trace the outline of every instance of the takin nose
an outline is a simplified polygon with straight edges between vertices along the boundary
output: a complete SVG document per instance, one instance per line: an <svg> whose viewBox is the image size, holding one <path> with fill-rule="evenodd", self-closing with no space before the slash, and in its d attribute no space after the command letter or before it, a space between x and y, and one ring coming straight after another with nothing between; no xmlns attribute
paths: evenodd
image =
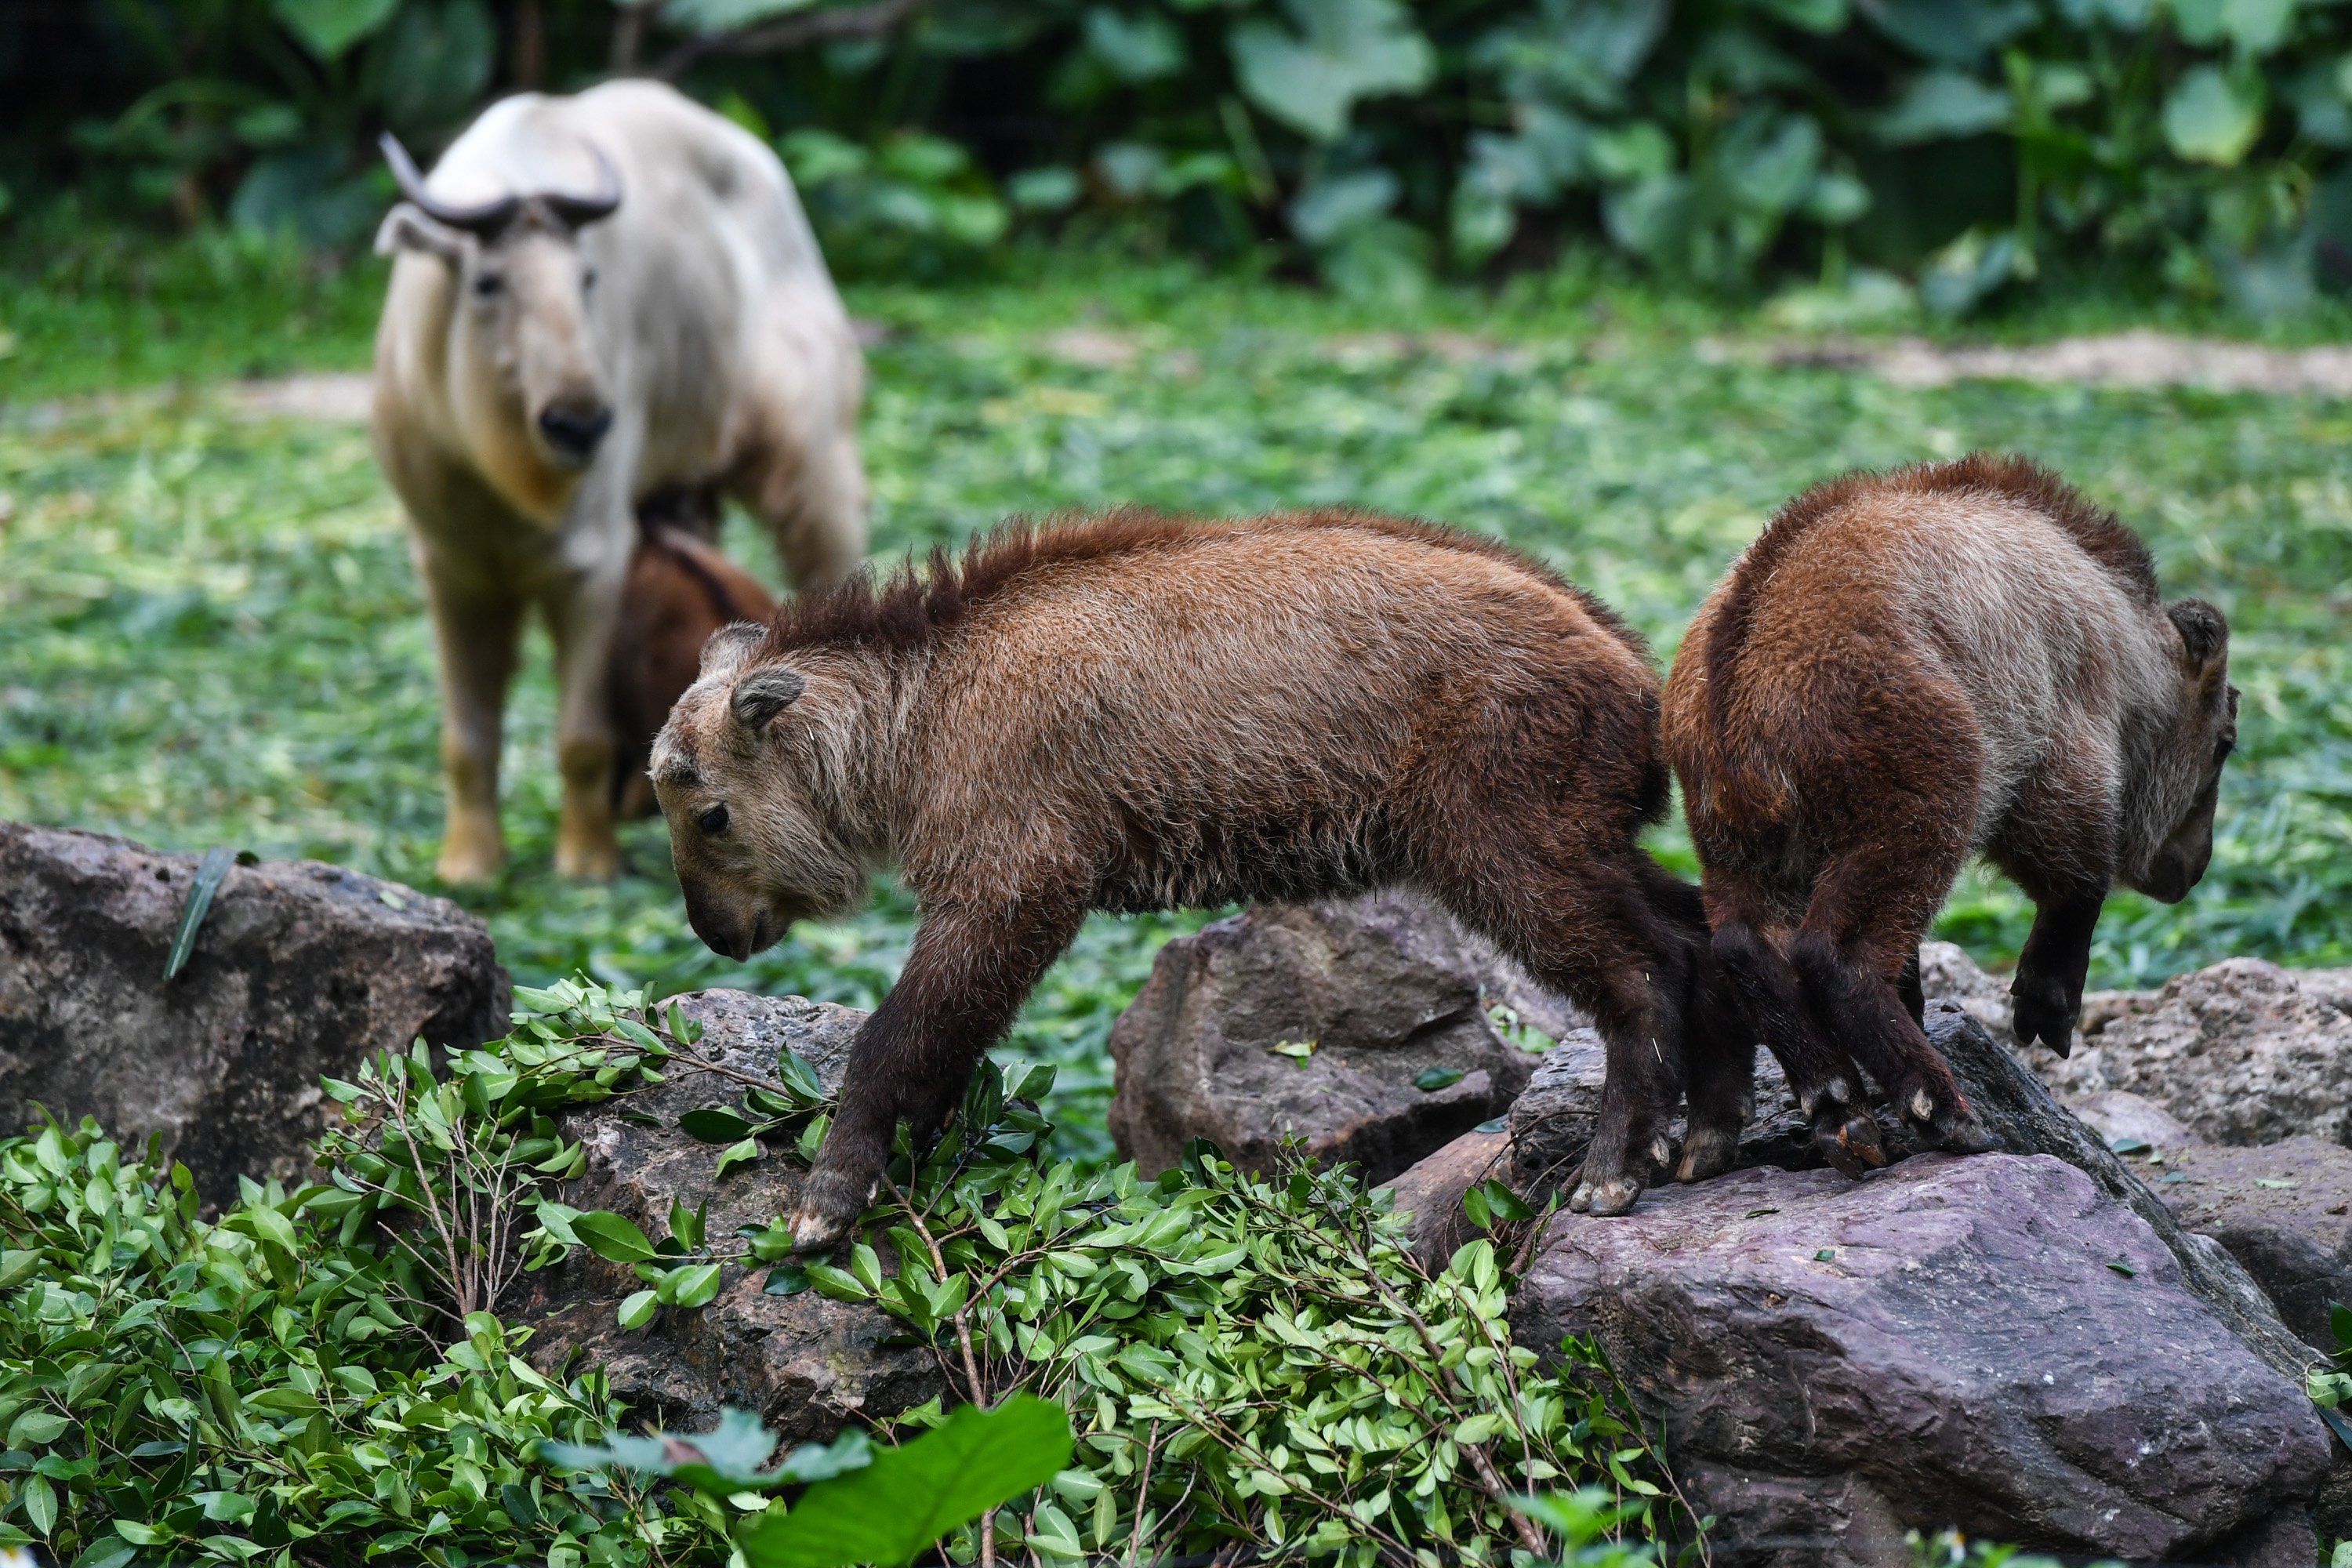
<svg viewBox="0 0 2352 1568"><path fill-rule="evenodd" d="M558 452L582 462L588 460L612 424L612 410L601 402L592 399L551 402L540 415L537 421L547 442Z"/></svg>

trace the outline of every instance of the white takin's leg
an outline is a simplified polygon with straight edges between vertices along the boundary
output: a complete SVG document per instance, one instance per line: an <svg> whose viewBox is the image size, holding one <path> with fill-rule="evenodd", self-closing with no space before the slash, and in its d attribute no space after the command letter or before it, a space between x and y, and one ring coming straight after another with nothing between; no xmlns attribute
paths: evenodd
<svg viewBox="0 0 2352 1568"><path fill-rule="evenodd" d="M626 552L618 552L614 560L587 570L569 571L542 595L542 605L554 644L559 695L557 742L563 795L556 850L557 873L570 879L607 880L618 873L620 854L614 833L612 790L615 747L606 688L611 647L625 579Z"/></svg>
<svg viewBox="0 0 2352 1568"><path fill-rule="evenodd" d="M426 552L422 564L438 645L444 711L442 753L446 789L446 826L436 873L446 883L480 882L497 876L504 853L498 799L503 708L516 662L524 602L510 592L485 584Z"/></svg>

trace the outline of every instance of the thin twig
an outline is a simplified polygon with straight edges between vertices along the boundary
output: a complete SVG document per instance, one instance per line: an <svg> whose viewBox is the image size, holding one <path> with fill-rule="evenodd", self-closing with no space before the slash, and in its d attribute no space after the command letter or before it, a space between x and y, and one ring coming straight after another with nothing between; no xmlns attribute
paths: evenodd
<svg viewBox="0 0 2352 1568"><path fill-rule="evenodd" d="M1159 1421L1155 1418L1150 1423L1143 1461L1140 1468L1135 1523L1131 1535L1126 1568L1135 1568L1147 1510Z"/></svg>

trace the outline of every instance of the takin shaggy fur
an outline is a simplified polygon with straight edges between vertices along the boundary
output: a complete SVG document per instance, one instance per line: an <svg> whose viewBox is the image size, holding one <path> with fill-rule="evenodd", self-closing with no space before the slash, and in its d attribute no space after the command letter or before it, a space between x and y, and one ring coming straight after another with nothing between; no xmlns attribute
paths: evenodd
<svg viewBox="0 0 2352 1568"><path fill-rule="evenodd" d="M1974 1151L1989 1141L1923 1029L1916 945L1968 859L1982 854L2035 900L2037 915L2012 987L2017 1037L2068 1050L2101 902L2117 883L2169 902L2186 896L2209 861L2219 772L2236 738L2224 619L2202 601L2160 602L2151 557L2136 536L2047 471L2025 460L1977 454L1954 462L1850 476L1815 488L1784 507L1700 610L1666 681L1664 732L1700 859L1716 964L1756 1035L1781 1060L1823 1152L1850 1173L1882 1158L1877 1127L1856 1095L1858 1064L1928 1146ZM1703 1170L1729 1153L1721 1126L1701 1127L1695 1112L1685 1165Z"/></svg>
<svg viewBox="0 0 2352 1568"><path fill-rule="evenodd" d="M1657 679L1639 637L1593 601L1504 548L1435 527L1338 510L1205 525L1130 510L1034 530L1018 524L877 589L868 579L784 608L772 627L722 632L656 744L653 770L693 929L714 949L740 958L782 937L793 920L838 914L863 900L873 866L894 858L922 913L903 976L859 1033L841 1105L793 1222L802 1248L831 1246L870 1200L899 1118L926 1136L959 1100L971 1069L1091 910L1132 911L1325 897L1412 882L1594 1016L1610 1050L1601 1121L1572 1203L1621 1213L1666 1157L1662 1110L1679 1096L1685 1011L1706 944L1699 900L1636 847L1637 833L1663 814L1669 782L1657 741Z"/></svg>

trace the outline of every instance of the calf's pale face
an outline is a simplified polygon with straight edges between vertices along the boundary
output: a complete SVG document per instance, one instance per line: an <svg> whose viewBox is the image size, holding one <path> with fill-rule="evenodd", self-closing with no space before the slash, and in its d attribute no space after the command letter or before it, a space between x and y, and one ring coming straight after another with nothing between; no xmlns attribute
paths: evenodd
<svg viewBox="0 0 2352 1568"><path fill-rule="evenodd" d="M671 835L674 862L695 933L714 950L740 961L782 939L794 920L835 918L861 905L869 888L866 859L844 826L841 795L845 774L833 716L848 694L835 679L771 664L747 668L745 659L764 628L741 622L715 633L704 651L700 675L676 706L655 744L649 772Z"/></svg>

